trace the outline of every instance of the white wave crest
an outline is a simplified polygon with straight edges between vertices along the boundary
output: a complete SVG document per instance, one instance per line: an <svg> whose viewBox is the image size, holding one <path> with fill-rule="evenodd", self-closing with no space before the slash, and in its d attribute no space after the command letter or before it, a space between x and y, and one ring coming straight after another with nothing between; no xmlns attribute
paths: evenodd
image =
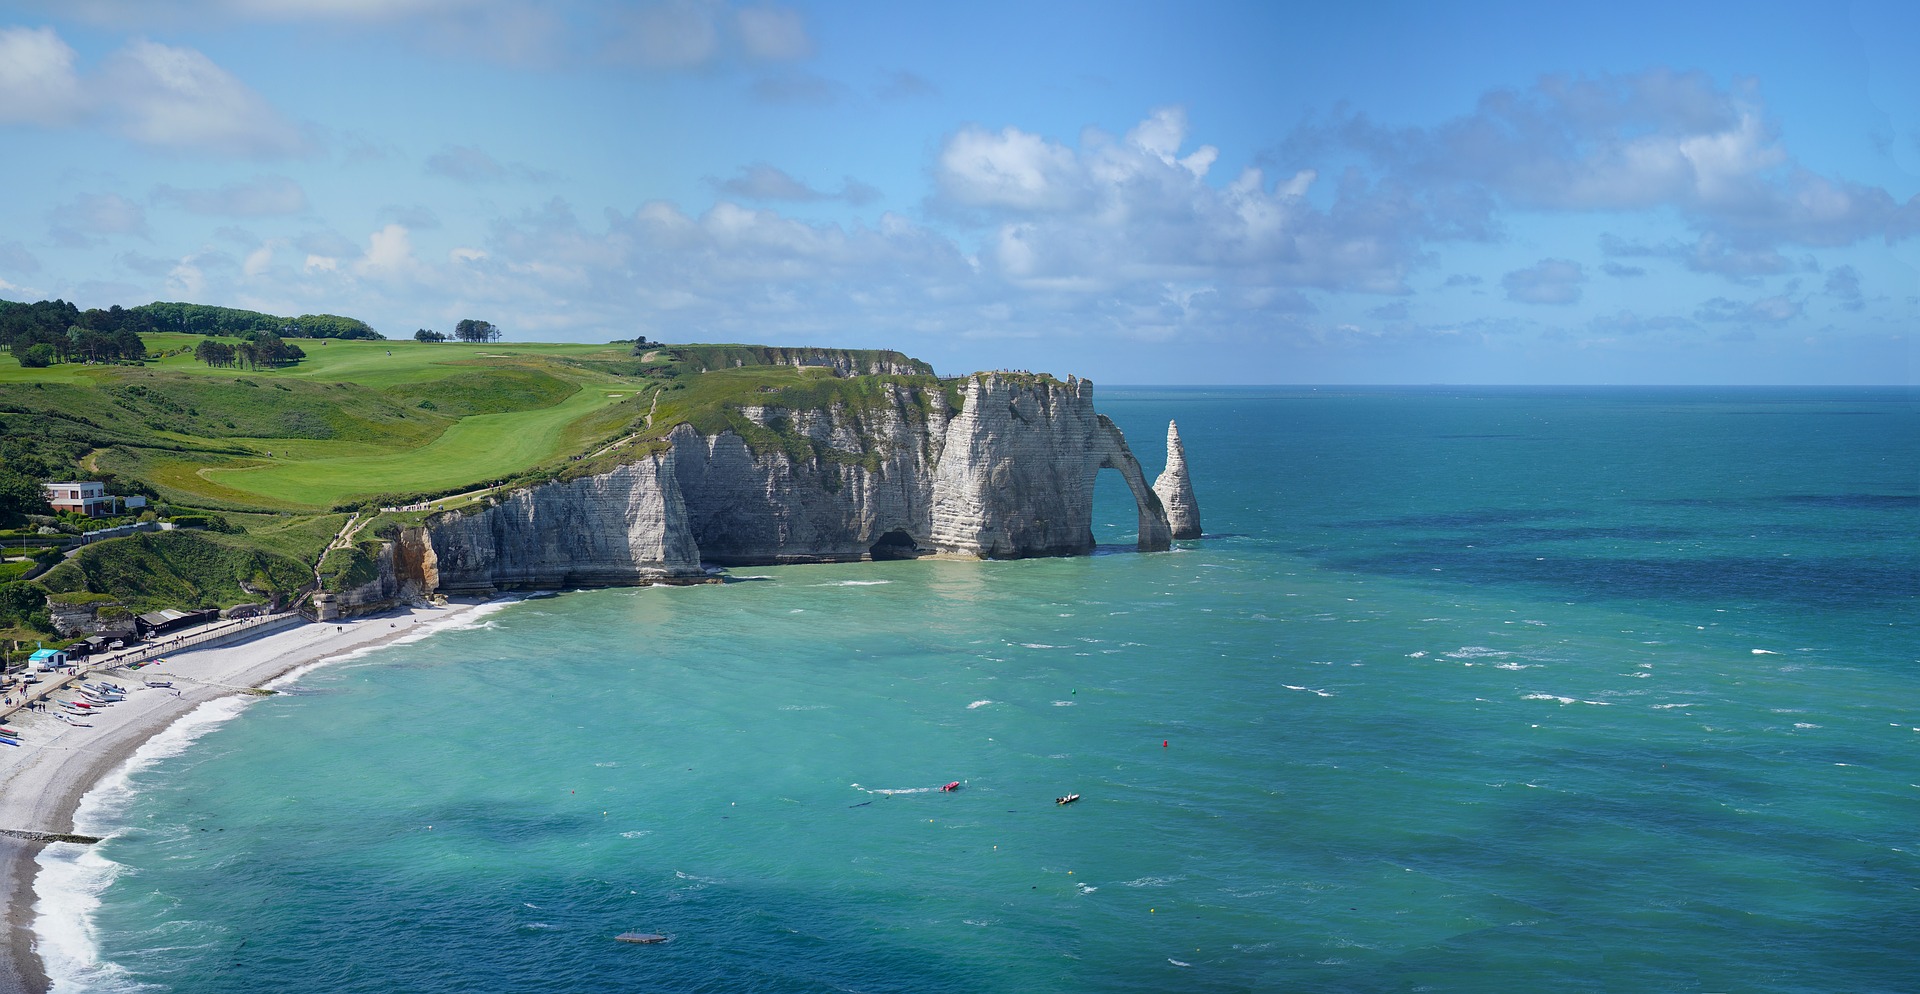
<svg viewBox="0 0 1920 994"><path fill-rule="evenodd" d="M43 964L55 990L122 991L149 989L132 981L121 966L100 960L94 916L101 895L124 867L102 856L95 847L56 842L43 849L37 860L40 870L35 879L34 930ZM157 762L183 754L197 739L235 717L258 698L237 695L203 703L147 741L81 799L73 818L77 833L106 836L118 830L117 821L134 797L133 776Z"/></svg>
<svg viewBox="0 0 1920 994"><path fill-rule="evenodd" d="M995 702L989 699L981 699L970 703L967 708L971 710L995 703Z"/></svg>

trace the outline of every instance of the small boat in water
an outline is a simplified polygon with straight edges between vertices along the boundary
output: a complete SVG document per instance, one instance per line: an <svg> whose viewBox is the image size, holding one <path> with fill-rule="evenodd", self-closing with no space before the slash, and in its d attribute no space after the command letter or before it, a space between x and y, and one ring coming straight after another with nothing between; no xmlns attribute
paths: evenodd
<svg viewBox="0 0 1920 994"><path fill-rule="evenodd" d="M634 944L659 944L669 941L667 936L655 933L627 932L616 936L616 941Z"/></svg>
<svg viewBox="0 0 1920 994"><path fill-rule="evenodd" d="M944 792L954 792L958 790L960 786L960 781L953 781L942 786L940 790Z"/></svg>
<svg viewBox="0 0 1920 994"><path fill-rule="evenodd" d="M1073 803L1080 799L1081 795L1077 793L1072 793L1056 798L1056 805L1064 805Z"/></svg>

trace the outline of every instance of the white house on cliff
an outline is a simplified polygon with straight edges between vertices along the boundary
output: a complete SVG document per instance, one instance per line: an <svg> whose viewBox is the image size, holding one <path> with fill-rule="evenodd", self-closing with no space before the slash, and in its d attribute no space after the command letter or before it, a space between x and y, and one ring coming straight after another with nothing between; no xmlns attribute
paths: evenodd
<svg viewBox="0 0 1920 994"><path fill-rule="evenodd" d="M106 494L103 482L69 481L65 482L50 482L43 484L49 503L55 512L68 511L91 517L112 516L123 501L126 508L145 507L146 499L140 496L118 497Z"/></svg>

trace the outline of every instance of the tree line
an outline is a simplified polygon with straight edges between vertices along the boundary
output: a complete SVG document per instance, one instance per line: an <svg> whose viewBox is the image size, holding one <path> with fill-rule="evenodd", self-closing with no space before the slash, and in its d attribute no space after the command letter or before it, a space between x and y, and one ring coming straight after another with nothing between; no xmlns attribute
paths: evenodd
<svg viewBox="0 0 1920 994"><path fill-rule="evenodd" d="M139 361L147 355L139 335L170 331L256 340L263 334L279 339L300 338L383 339L379 333L358 319L328 314L309 314L290 318L239 309L197 304L158 302L134 307L81 310L70 302L58 299L27 303L0 300L0 347L6 347L23 366L38 367L67 362Z"/></svg>
<svg viewBox="0 0 1920 994"><path fill-rule="evenodd" d="M469 343L486 343L499 341L504 333L495 325L489 322L473 319L462 319L456 326L451 336L446 333L424 328L418 329L413 336L417 341L428 342L444 342L452 339Z"/></svg>
<svg viewBox="0 0 1920 994"><path fill-rule="evenodd" d="M108 311L92 310L81 312L75 305L61 299L27 304L0 300L0 345L6 346L23 367L45 367L57 362L106 362L144 359L147 351L139 336L140 322L117 306Z"/></svg>
<svg viewBox="0 0 1920 994"><path fill-rule="evenodd" d="M156 302L131 309L147 316L152 324L148 331L173 331L225 337L245 337L258 333L274 334L282 338L324 338L382 340L383 336L362 320L331 314L308 314L297 317L283 317L248 310L190 303Z"/></svg>
<svg viewBox="0 0 1920 994"><path fill-rule="evenodd" d="M278 336L267 333L256 333L247 340L231 345L210 340L202 341L194 350L195 358L212 367L278 368L294 364L305 358L306 354L298 345L286 342Z"/></svg>

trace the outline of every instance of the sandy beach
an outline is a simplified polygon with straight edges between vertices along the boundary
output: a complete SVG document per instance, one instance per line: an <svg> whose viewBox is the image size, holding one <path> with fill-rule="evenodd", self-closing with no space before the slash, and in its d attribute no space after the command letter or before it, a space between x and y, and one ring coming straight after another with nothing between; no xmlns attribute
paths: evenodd
<svg viewBox="0 0 1920 994"><path fill-rule="evenodd" d="M421 626L445 623L475 608L476 603L455 603L443 608L416 608L338 622L303 624L218 648L190 649L166 656L163 663L132 670L101 670L101 676L128 689L127 698L89 719L93 727L76 727L59 721L50 713L20 711L9 720L23 744L0 749L0 833L73 833L73 817L82 797L99 781L123 764L141 745L204 702L257 687L310 663L412 634ZM36 856L45 843L12 834L0 834L0 907L4 907L5 936L0 938L0 994L42 994L50 984L34 947L33 914ZM145 687L148 680L172 682L171 689Z"/></svg>

